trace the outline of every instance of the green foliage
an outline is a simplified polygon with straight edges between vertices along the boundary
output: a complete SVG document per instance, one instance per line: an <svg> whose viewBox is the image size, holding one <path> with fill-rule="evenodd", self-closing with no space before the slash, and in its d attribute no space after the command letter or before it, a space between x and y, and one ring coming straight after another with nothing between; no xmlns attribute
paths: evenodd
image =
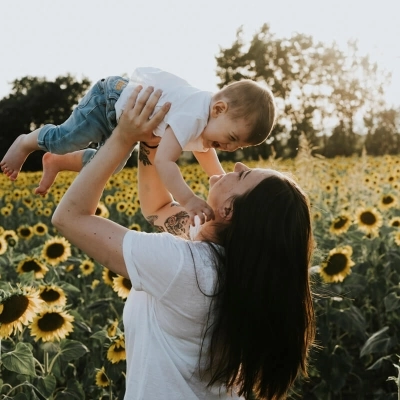
<svg viewBox="0 0 400 400"><path fill-rule="evenodd" d="M331 44L316 42L311 36L297 33L288 38L274 36L268 24L264 24L253 36L249 43L244 42L242 28L238 29L235 40L231 47L221 48L217 61L217 74L220 79L219 87L244 79L250 79L260 82L265 82L273 91L279 112L275 128L268 143L272 143L278 157L294 157L297 152L299 136L303 133L312 144L319 147L319 152L330 157L341 155L347 156L361 151L363 140L361 136L362 124L357 122L361 115L370 122L369 127L371 134L376 134L375 146L381 154L387 154L388 149L393 154L397 154L400 149L389 144L384 145L378 144L380 134L377 130L381 113L385 113L384 88L389 83L390 75L379 69L377 65L369 60L369 56L362 56L358 54L357 42L349 42L347 50L342 50L335 43ZM268 145L264 144L256 148L244 149L244 157L256 159L265 152ZM394 125L398 131L390 130L391 138L398 137L399 121ZM396 114L399 118L399 110L392 110ZM231 159L227 154L224 159Z"/></svg>
<svg viewBox="0 0 400 400"><path fill-rule="evenodd" d="M18 135L32 131L47 123L55 124L59 124L65 121L70 115L74 107L90 86L90 80L84 79L80 82L71 76L67 75L58 77L53 81L47 81L45 78L33 77L28 76L12 82L12 89L10 95L0 100L0 124L2 127L0 134L0 158L1 160L7 150ZM29 171L39 170L41 167L41 158L42 152L34 152L27 160L24 166L24 170Z"/></svg>

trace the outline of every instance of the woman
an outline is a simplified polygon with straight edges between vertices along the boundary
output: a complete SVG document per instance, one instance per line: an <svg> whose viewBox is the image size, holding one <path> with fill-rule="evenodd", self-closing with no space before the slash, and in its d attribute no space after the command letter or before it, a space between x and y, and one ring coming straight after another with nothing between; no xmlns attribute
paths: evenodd
<svg viewBox="0 0 400 400"><path fill-rule="evenodd" d="M195 228L189 226L188 214L172 198L159 179L153 161L156 148L151 132L168 110L167 105L152 118L148 119L161 93L148 88L135 104L140 88L132 94L114 134L100 150L102 156L96 157L85 167L63 197L53 217L53 223L66 238L106 267L132 281L133 288L124 308L124 320L127 360L126 399L230 399L249 398L252 393L263 399L278 399L284 396L299 373L306 374L308 350L314 340L314 314L308 276L308 271L313 243L308 202L305 195L292 180L276 171L263 169L250 169L238 162L233 173L211 177L208 201L216 216ZM136 141L141 141L139 160L139 193L143 215L164 234L131 231L120 225L95 215L96 208L107 180Z"/></svg>

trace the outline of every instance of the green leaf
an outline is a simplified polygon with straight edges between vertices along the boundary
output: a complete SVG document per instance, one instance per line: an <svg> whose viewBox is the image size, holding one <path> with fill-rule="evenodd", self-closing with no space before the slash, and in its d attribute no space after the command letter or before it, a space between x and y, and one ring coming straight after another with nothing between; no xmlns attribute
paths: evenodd
<svg viewBox="0 0 400 400"><path fill-rule="evenodd" d="M108 333L103 330L101 330L96 332L89 337L92 339L96 339L102 341L100 342L104 342L108 337L107 334Z"/></svg>
<svg viewBox="0 0 400 400"><path fill-rule="evenodd" d="M361 357L375 353L378 353L388 355L389 351L397 342L396 338L390 337L387 333L389 327L385 327L380 330L372 335L365 343L361 349L360 353L360 357Z"/></svg>
<svg viewBox="0 0 400 400"><path fill-rule="evenodd" d="M65 282L61 285L60 285L63 290L68 293L75 294L80 294L81 292L81 290L75 286L71 284Z"/></svg>
<svg viewBox="0 0 400 400"><path fill-rule="evenodd" d="M34 358L31 350L31 346L22 342L18 342L14 351L2 355L2 361L5 368L11 371L25 375L36 376L34 361Z"/></svg>
<svg viewBox="0 0 400 400"><path fill-rule="evenodd" d="M344 309L337 309L333 308L331 309L332 321L333 322L340 326L343 331L348 332L356 335L362 339L365 340L367 336L366 329L366 323L364 317L358 308L352 305L348 308Z"/></svg>
<svg viewBox="0 0 400 400"><path fill-rule="evenodd" d="M48 375L44 377L38 377L36 381L36 388L44 398L49 398L56 388L56 378L52 375Z"/></svg>
<svg viewBox="0 0 400 400"><path fill-rule="evenodd" d="M12 397L13 400L29 400L29 399L26 394L22 393L19 393Z"/></svg>
<svg viewBox="0 0 400 400"><path fill-rule="evenodd" d="M392 292L384 298L384 302L385 308L387 312L393 311L399 308L400 308L400 296L398 296L394 293Z"/></svg>
<svg viewBox="0 0 400 400"><path fill-rule="evenodd" d="M81 386L77 380L73 379L74 380L68 380L67 387L62 391L57 393L56 397L55 395L55 400L68 400L75 399L80 400L84 398L85 398L85 394Z"/></svg>
<svg viewBox="0 0 400 400"><path fill-rule="evenodd" d="M63 359L67 361L75 360L79 358L89 351L89 350L85 345L78 341L70 340L63 340L61 343L61 349L60 353Z"/></svg>
<svg viewBox="0 0 400 400"><path fill-rule="evenodd" d="M376 361L369 367L368 366L367 370L380 370L386 362L391 362L392 355L388 355L380 358Z"/></svg>

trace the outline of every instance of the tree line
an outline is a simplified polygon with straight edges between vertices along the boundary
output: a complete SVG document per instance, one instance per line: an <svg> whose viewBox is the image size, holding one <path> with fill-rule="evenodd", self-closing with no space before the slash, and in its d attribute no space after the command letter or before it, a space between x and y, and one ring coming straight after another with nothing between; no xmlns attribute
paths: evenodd
<svg viewBox="0 0 400 400"><path fill-rule="evenodd" d="M336 45L316 41L310 36L297 33L288 38L281 38L272 33L268 24L264 24L253 36L249 43L244 42L242 28L237 29L236 38L230 47L220 49L216 59L220 88L232 82L244 79L252 79L271 88L275 96L278 112L276 124L270 137L265 143L233 153L220 152L220 160L251 159L266 158L275 153L276 157L291 158L296 156L299 146L299 140L301 133L306 137L314 152L326 157L345 156L361 153L364 147L369 155L400 154L400 109L389 106L385 100L385 88L390 84L390 74L380 69L368 56L359 55L356 41L350 41L345 52ZM28 132L46 123L60 124L69 116L73 108L92 84L87 78L77 81L72 75L58 77L53 81L37 77L26 77L12 81L11 93L0 101L0 160L19 134ZM37 152L30 156L24 166L25 170L41 170L41 153Z"/></svg>

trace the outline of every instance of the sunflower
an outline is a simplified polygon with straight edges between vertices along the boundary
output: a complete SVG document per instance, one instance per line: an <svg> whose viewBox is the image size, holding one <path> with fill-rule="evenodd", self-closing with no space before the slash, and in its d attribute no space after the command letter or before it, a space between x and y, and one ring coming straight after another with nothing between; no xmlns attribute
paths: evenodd
<svg viewBox="0 0 400 400"><path fill-rule="evenodd" d="M25 198L22 201L27 208L31 210L34 208L33 201L33 199L29 197Z"/></svg>
<svg viewBox="0 0 400 400"><path fill-rule="evenodd" d="M318 221L321 220L322 216L321 212L317 211L313 213L312 218L314 221Z"/></svg>
<svg viewBox="0 0 400 400"><path fill-rule="evenodd" d="M110 385L110 381L105 372L105 370L103 366L96 374L95 379L96 385L104 388L109 386Z"/></svg>
<svg viewBox="0 0 400 400"><path fill-rule="evenodd" d="M351 260L352 250L351 246L343 246L335 248L330 251L326 260L321 263L320 274L324 281L328 283L337 282L342 282L347 275L351 273L350 268L356 264Z"/></svg>
<svg viewBox="0 0 400 400"><path fill-rule="evenodd" d="M27 273L33 271L35 279L43 279L45 275L48 271L48 268L44 265L36 258L29 257L19 262L19 263L16 270L20 275L24 273Z"/></svg>
<svg viewBox="0 0 400 400"><path fill-rule="evenodd" d="M48 207L46 207L42 210L43 214L44 215L48 217L52 215L52 210Z"/></svg>
<svg viewBox="0 0 400 400"><path fill-rule="evenodd" d="M118 295L118 296L125 300L128 296L132 287L131 281L129 279L125 278L122 276L117 276L113 281L113 289Z"/></svg>
<svg viewBox="0 0 400 400"><path fill-rule="evenodd" d="M389 222L389 226L396 228L400 228L400 217L393 217Z"/></svg>
<svg viewBox="0 0 400 400"><path fill-rule="evenodd" d="M39 289L39 294L40 298L50 306L61 306L61 307L65 306L67 298L63 289L55 285L41 285Z"/></svg>
<svg viewBox="0 0 400 400"><path fill-rule="evenodd" d="M141 226L139 224L135 223L132 224L128 227L130 230L141 231Z"/></svg>
<svg viewBox="0 0 400 400"><path fill-rule="evenodd" d="M37 291L30 287L18 287L10 292L2 292L0 295L0 338L8 337L9 336L17 331L22 332L23 327L29 324L40 309L42 302Z"/></svg>
<svg viewBox="0 0 400 400"><path fill-rule="evenodd" d="M108 324L106 328L107 334L109 337L113 337L116 336L117 332L118 325L118 321L117 319L115 320L109 324Z"/></svg>
<svg viewBox="0 0 400 400"><path fill-rule="evenodd" d="M128 207L128 203L125 201L119 201L116 205L116 210L120 213L122 213L126 211Z"/></svg>
<svg viewBox="0 0 400 400"><path fill-rule="evenodd" d="M74 317L69 314L65 311L60 310L56 307L49 307L49 308L41 311L40 314L35 317L30 327L31 329L31 335L35 337L35 341L41 339L45 342L50 341L58 341L65 338L67 336L73 331L73 327L72 322L74 321Z"/></svg>
<svg viewBox="0 0 400 400"><path fill-rule="evenodd" d="M360 207L356 212L356 221L360 230L364 232L369 235L377 236L383 220L381 214L373 207Z"/></svg>
<svg viewBox="0 0 400 400"><path fill-rule="evenodd" d="M79 267L81 271L84 276L87 276L93 273L94 271L94 262L90 260L83 260Z"/></svg>
<svg viewBox="0 0 400 400"><path fill-rule="evenodd" d="M330 232L334 234L339 235L347 231L351 225L352 223L351 219L350 214L343 212L337 217L332 221L330 228Z"/></svg>
<svg viewBox="0 0 400 400"><path fill-rule="evenodd" d="M2 236L0 236L0 255L4 254L7 250L8 246L6 239Z"/></svg>
<svg viewBox="0 0 400 400"><path fill-rule="evenodd" d="M15 247L18 242L19 239L18 236L15 231L11 230L5 230L2 235L7 242L9 247Z"/></svg>
<svg viewBox="0 0 400 400"><path fill-rule="evenodd" d="M95 215L100 216L104 218L108 218L109 216L109 212L107 208L104 203L99 202L95 212Z"/></svg>
<svg viewBox="0 0 400 400"><path fill-rule="evenodd" d="M10 208L6 207L2 207L1 209L0 207L0 212L3 216L7 217L11 215L11 211Z"/></svg>
<svg viewBox="0 0 400 400"><path fill-rule="evenodd" d="M95 279L93 280L91 285L92 289L95 289L98 285L100 282L98 279Z"/></svg>
<svg viewBox="0 0 400 400"><path fill-rule="evenodd" d="M379 202L379 208L383 210L386 210L396 206L397 202L397 198L394 195L390 194L384 194L386 195L382 195Z"/></svg>
<svg viewBox="0 0 400 400"><path fill-rule="evenodd" d="M397 246L400 246L400 232L395 232L394 235L394 240Z"/></svg>
<svg viewBox="0 0 400 400"><path fill-rule="evenodd" d="M33 227L33 231L35 235L39 236L43 236L48 233L48 227L44 223L38 222Z"/></svg>
<svg viewBox="0 0 400 400"><path fill-rule="evenodd" d="M26 226L21 226L17 229L17 233L20 238L25 239L29 239L33 237L33 231L32 227L25 225Z"/></svg>
<svg viewBox="0 0 400 400"><path fill-rule="evenodd" d="M111 286L113 286L113 281L118 275L112 271L106 268L104 268L102 274L103 281L108 285Z"/></svg>
<svg viewBox="0 0 400 400"><path fill-rule="evenodd" d="M125 340L123 334L122 334L115 339L114 339L107 352L107 358L112 364L116 363L120 361L126 360Z"/></svg>
<svg viewBox="0 0 400 400"><path fill-rule="evenodd" d="M43 258L51 265L54 266L58 264L67 260L71 255L71 246L69 242L65 238L61 237L55 237L46 241L43 248L42 253Z"/></svg>
<svg viewBox="0 0 400 400"><path fill-rule="evenodd" d="M105 198L105 204L109 205L114 203L115 201L115 200L114 196L110 195L107 195Z"/></svg>

